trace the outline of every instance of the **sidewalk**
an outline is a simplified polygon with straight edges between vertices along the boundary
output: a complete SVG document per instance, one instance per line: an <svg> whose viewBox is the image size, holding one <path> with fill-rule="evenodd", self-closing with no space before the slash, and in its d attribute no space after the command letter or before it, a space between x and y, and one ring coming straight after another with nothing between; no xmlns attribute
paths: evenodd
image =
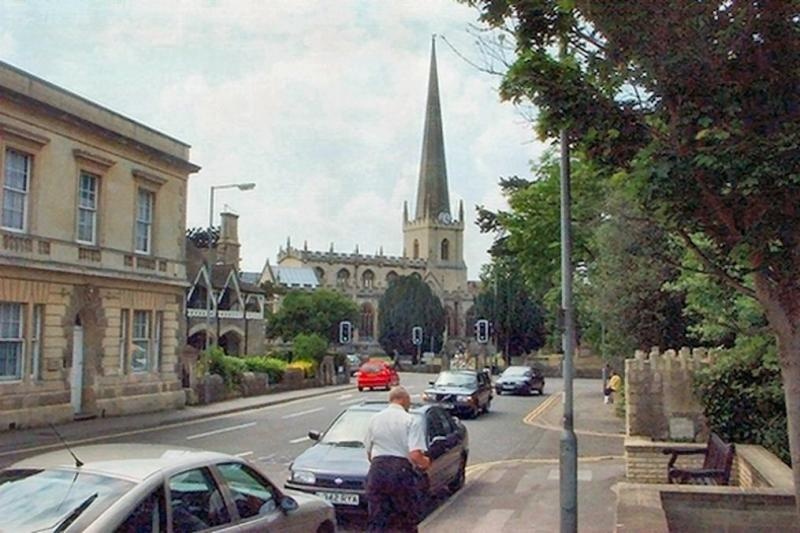
<svg viewBox="0 0 800 533"><path fill-rule="evenodd" d="M354 389L352 384L309 388L229 400L201 406L189 406L179 410L162 411L117 417L98 418L55 426L63 438L72 444L79 444L91 442L119 434L130 434L155 428L191 422L200 419L228 414L336 393ZM48 426L29 429L15 430L0 433L0 467L9 461L4 458L29 451L38 453L48 449L61 446L57 437Z"/></svg>
<svg viewBox="0 0 800 533"><path fill-rule="evenodd" d="M524 419L533 432L546 432L534 456L468 467L467 483L463 489L430 515L419 527L423 533L514 532L554 532L560 529L559 449L563 408L561 394L554 394L544 407ZM625 470L623 441L624 421L614 414L614 405L604 405L598 379L597 391L576 391L574 399L575 427L578 443L578 526L580 532L609 532L614 530L616 498L613 486L624 478Z"/></svg>

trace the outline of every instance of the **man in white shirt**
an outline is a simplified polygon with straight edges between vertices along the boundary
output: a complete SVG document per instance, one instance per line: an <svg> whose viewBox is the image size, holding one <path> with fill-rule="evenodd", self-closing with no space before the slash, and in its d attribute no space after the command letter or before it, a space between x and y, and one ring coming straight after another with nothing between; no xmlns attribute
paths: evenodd
<svg viewBox="0 0 800 533"><path fill-rule="evenodd" d="M427 447L422 420L408 413L411 402L409 393L401 386L392 389L389 394L389 406L371 419L364 442L370 463L370 469L367 477L366 494L368 505L368 532L400 531L405 532L416 532L418 520L415 467L424 471L430 466L430 460L426 455Z"/></svg>

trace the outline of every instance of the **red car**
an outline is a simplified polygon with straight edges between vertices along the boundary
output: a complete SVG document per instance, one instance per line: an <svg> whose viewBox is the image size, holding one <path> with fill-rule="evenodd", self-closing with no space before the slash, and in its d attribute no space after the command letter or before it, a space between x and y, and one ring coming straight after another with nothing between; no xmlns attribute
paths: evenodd
<svg viewBox="0 0 800 533"><path fill-rule="evenodd" d="M399 375L392 365L382 360L369 360L361 366L356 375L357 379L357 386L359 391L363 391L366 388L372 389L379 388L384 388L388 391L391 387L399 384Z"/></svg>

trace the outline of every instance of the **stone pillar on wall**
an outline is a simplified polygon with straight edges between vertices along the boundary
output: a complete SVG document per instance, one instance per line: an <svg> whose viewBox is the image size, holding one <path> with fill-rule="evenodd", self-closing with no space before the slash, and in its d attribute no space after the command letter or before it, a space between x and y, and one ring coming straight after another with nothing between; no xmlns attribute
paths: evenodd
<svg viewBox="0 0 800 533"><path fill-rule="evenodd" d="M709 362L709 355L705 349L693 349L683 348L677 353L673 350L668 350L662 354L654 347L648 355L641 351L637 351L634 358L625 361L626 431L628 436L643 436L658 440L704 440L707 434L707 430L701 406L694 394L693 381L696 370Z"/></svg>

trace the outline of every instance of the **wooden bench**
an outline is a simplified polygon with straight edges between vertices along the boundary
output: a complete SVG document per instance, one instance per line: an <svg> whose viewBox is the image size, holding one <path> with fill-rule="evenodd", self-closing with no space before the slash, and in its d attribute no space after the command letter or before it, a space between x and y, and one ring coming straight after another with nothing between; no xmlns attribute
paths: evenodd
<svg viewBox="0 0 800 533"><path fill-rule="evenodd" d="M671 456L667 469L669 483L705 485L728 485L730 481L731 470L735 452L734 444L723 441L718 435L711 433L705 448L689 448L673 447L662 449L663 453ZM688 469L678 468L673 466L680 455L705 454L702 469Z"/></svg>

